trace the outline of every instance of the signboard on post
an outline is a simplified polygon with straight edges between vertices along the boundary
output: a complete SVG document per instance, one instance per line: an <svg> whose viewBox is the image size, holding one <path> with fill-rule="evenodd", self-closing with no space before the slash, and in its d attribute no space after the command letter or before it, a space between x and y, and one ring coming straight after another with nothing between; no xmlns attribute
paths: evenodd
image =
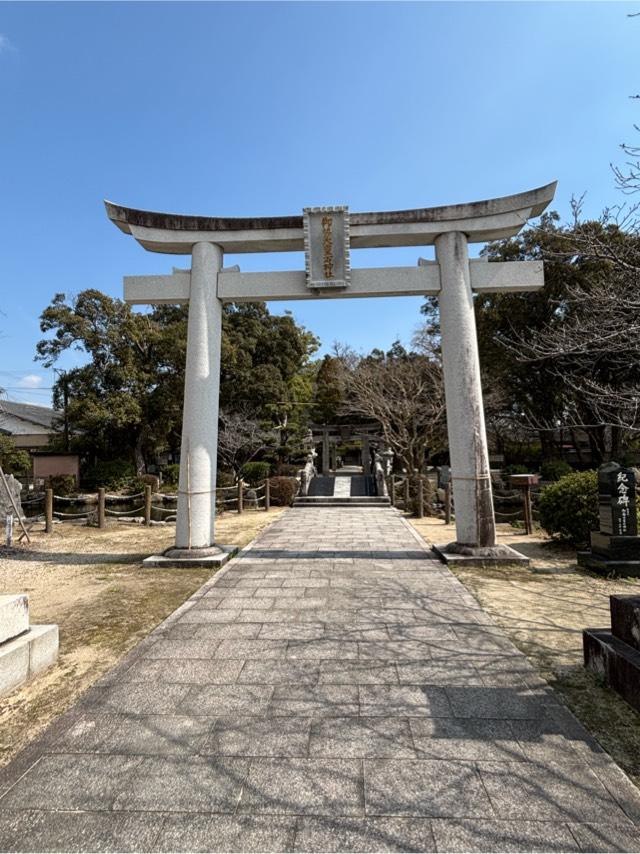
<svg viewBox="0 0 640 854"><path fill-rule="evenodd" d="M315 289L347 288L350 281L350 240L348 207L344 206L304 208L303 215L306 280L308 288Z"/></svg>

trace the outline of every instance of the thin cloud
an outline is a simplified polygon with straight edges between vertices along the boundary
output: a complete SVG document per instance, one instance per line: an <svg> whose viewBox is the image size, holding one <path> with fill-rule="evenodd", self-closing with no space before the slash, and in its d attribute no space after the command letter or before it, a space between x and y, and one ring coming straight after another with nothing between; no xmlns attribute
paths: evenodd
<svg viewBox="0 0 640 854"><path fill-rule="evenodd" d="M0 53L7 52L15 52L17 49L11 42L8 37L4 34L0 33Z"/></svg>
<svg viewBox="0 0 640 854"><path fill-rule="evenodd" d="M42 385L43 379L42 377L34 374L28 374L21 378L17 383L18 387L28 389L37 389Z"/></svg>

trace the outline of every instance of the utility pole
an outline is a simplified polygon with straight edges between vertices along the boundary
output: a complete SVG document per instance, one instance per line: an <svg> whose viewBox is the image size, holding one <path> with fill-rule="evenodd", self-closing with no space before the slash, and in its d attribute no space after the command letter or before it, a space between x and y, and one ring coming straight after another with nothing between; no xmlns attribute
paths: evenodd
<svg viewBox="0 0 640 854"><path fill-rule="evenodd" d="M59 369L54 369L54 373L59 374L63 395L63 426L64 446L65 452L69 452L70 448L69 439L68 404L68 379L67 372Z"/></svg>

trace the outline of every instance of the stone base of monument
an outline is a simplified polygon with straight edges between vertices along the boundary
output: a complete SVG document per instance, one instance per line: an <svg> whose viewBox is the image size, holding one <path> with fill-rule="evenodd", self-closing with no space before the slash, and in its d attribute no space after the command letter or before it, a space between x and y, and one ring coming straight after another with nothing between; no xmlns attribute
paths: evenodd
<svg viewBox="0 0 640 854"><path fill-rule="evenodd" d="M590 536L591 542L591 551L578 552L577 556L578 564L592 570L605 575L640 577L640 536L618 536L601 532L592 532Z"/></svg>
<svg viewBox="0 0 640 854"><path fill-rule="evenodd" d="M476 547L460 544L456 542L445 545L432 545L433 550L444 563L448 565L491 567L496 565L513 564L524 566L529 565L530 559L521 553L510 547L502 544L491 547Z"/></svg>
<svg viewBox="0 0 640 854"><path fill-rule="evenodd" d="M29 621L28 598L26 594L0 595L0 696L6 695L54 663L58 654L58 625L40 625L30 626Z"/></svg>
<svg viewBox="0 0 640 854"><path fill-rule="evenodd" d="M158 555L153 555L143 560L143 567L185 568L200 567L209 567L216 570L221 567L237 554L239 550L238 546L226 545L220 545L207 548L182 549L173 547Z"/></svg>
<svg viewBox="0 0 640 854"><path fill-rule="evenodd" d="M636 710L640 712L640 597L610 596L611 629L585 629L583 635L584 665L602 678L610 688L618 693Z"/></svg>

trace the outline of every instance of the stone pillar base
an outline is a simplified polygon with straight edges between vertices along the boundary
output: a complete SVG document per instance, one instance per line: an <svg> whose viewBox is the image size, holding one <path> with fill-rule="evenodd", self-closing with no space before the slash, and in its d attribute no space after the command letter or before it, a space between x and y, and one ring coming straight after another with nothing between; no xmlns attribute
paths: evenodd
<svg viewBox="0 0 640 854"><path fill-rule="evenodd" d="M498 545L486 547L476 547L455 542L445 545L432 545L433 550L446 565L491 567L496 565L511 564L526 566L530 564L530 559L521 553L506 545Z"/></svg>
<svg viewBox="0 0 640 854"><path fill-rule="evenodd" d="M143 567L184 568L201 567L220 568L236 555L240 549L236 546L224 545L198 549L169 548L163 554L153 555L143 560Z"/></svg>

